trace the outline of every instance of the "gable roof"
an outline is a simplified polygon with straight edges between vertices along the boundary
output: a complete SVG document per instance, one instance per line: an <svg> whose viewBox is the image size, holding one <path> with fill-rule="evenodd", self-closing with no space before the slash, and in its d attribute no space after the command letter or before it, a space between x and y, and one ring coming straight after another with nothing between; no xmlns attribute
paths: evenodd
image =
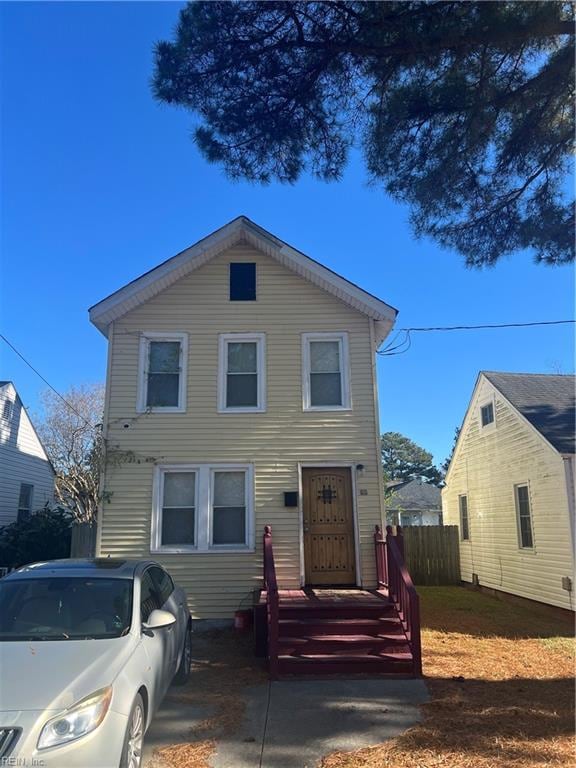
<svg viewBox="0 0 576 768"><path fill-rule="evenodd" d="M572 454L576 452L576 402L575 393L576 377L572 375L540 374L506 373L483 371L484 375L518 411L523 416L528 420L557 451L564 454Z"/></svg>
<svg viewBox="0 0 576 768"><path fill-rule="evenodd" d="M52 462L31 417L30 416L20 397L13 381L9 380L2 380L0 383L0 391L10 386L14 391L16 402L19 406L21 415L27 422L38 442L48 464L54 475L56 475L56 471Z"/></svg>
<svg viewBox="0 0 576 768"><path fill-rule="evenodd" d="M391 510L402 508L406 509L431 510L441 510L441 493L440 488L425 482L419 479L404 481L392 481L387 484L387 490L394 492L387 504L387 508Z"/></svg>
<svg viewBox="0 0 576 768"><path fill-rule="evenodd" d="M246 242L272 257L285 266L375 321L378 346L385 339L394 324L397 313L396 309L289 245L244 216L239 216L211 234L127 284L90 308L89 313L90 321L107 337L109 324L148 300L227 249L241 242Z"/></svg>

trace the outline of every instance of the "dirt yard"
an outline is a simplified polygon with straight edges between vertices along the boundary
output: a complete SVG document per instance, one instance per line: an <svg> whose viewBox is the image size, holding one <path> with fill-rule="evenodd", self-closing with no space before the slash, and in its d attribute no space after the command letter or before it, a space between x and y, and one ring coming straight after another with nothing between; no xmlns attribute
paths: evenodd
<svg viewBox="0 0 576 768"><path fill-rule="evenodd" d="M346 754L340 753L326 756L321 768L537 768L576 765L574 730L574 627L571 617L560 615L544 606L519 604L500 600L485 594L458 587L419 588L422 606L424 672L432 700L423 709L424 721L398 738L377 747Z"/></svg>
<svg viewBox="0 0 576 768"><path fill-rule="evenodd" d="M548 768L576 765L574 733L574 656L573 623L570 617L560 615L544 606L515 604L460 587L419 588L422 607L424 672L432 699L423 709L423 722L383 745L349 753L337 753L325 756L321 768ZM244 714L243 688L267 679L263 665L252 656L251 639L229 631L198 636L195 641L195 670L190 683L183 689L173 688L169 698L193 705L204 704L213 714L192 733L191 743L160 749L157 754L166 768L207 768L218 738L234 733Z"/></svg>

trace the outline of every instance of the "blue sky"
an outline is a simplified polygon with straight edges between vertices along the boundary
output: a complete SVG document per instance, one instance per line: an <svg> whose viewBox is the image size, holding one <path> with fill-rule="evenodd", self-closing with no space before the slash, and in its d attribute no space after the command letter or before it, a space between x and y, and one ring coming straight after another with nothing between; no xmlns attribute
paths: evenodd
<svg viewBox="0 0 576 768"><path fill-rule="evenodd" d="M407 210L367 186L360 158L354 158L341 184L328 185L305 177L297 185L260 187L228 181L219 169L204 162L190 139L193 116L154 102L149 91L153 42L170 36L180 5L168 3L8 3L2 4L1 179L1 330L59 391L73 384L104 381L106 341L88 321L88 307L127 282L241 213L401 310L398 327L517 322L571 318L574 314L573 268L549 268L533 265L530 255L520 254L486 271L467 271L459 254L439 249L431 240L416 241L409 228ZM443 459L451 447L454 428L461 422L478 370L573 372L573 332L571 326L533 329L416 334L408 354L379 359L379 374L382 429L402 432ZM35 411L43 384L3 343L0 347L0 377L13 379L26 405Z"/></svg>

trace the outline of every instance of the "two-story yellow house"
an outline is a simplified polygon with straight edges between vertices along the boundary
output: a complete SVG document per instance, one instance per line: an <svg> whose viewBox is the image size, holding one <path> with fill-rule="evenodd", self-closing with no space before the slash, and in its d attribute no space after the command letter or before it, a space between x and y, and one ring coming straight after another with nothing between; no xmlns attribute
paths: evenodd
<svg viewBox="0 0 576 768"><path fill-rule="evenodd" d="M396 310L241 216L117 291L90 309L90 321L107 337L109 346L104 427L108 458L102 482L104 499L98 523L97 555L141 558L150 556L165 565L187 591L194 618L229 619L239 607L249 605L253 590L262 584L261 534L266 523L272 526L279 584L283 590L322 585L376 587L373 528L383 520L383 495L379 437L375 353L394 325Z"/></svg>

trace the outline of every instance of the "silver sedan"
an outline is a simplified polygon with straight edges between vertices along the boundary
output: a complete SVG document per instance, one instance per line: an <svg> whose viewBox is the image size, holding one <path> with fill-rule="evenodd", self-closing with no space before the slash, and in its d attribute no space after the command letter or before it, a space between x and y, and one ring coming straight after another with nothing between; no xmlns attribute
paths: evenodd
<svg viewBox="0 0 576 768"><path fill-rule="evenodd" d="M47 768L140 768L144 734L172 681L183 683L188 678L191 661L191 621L184 593L161 566L154 562L110 559L53 561L26 566L0 580L0 765L35 765Z"/></svg>

